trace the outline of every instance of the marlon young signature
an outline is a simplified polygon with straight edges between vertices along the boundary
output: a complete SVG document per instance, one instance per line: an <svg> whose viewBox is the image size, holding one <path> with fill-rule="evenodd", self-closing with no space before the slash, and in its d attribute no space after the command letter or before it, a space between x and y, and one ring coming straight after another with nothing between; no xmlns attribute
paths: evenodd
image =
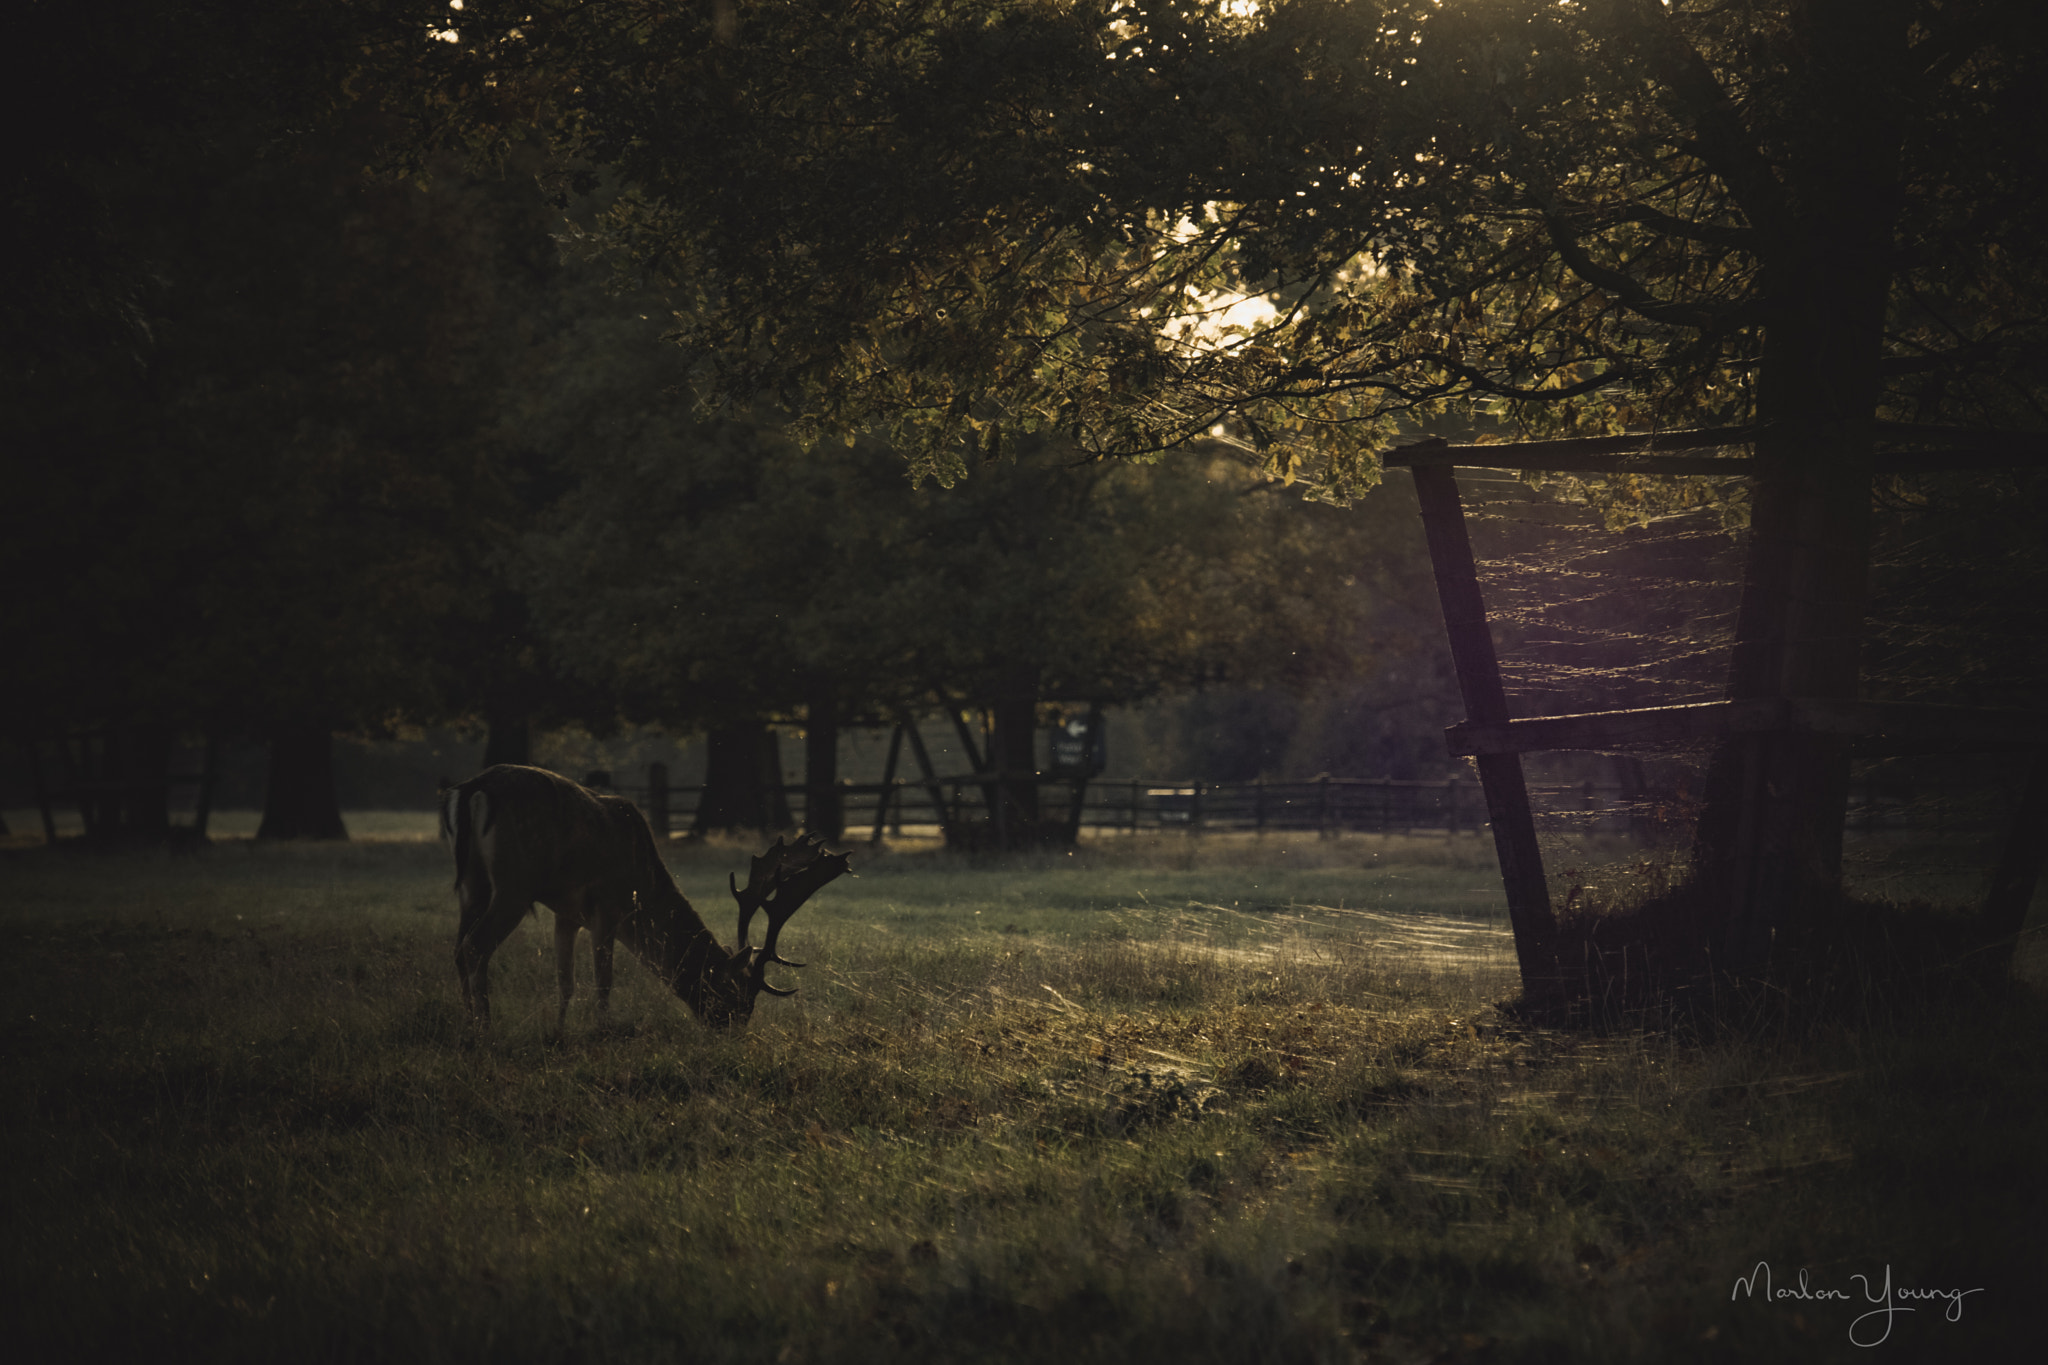
<svg viewBox="0 0 2048 1365"><path fill-rule="evenodd" d="M1862 1347L1876 1347L1888 1339L1895 1313L1919 1311L1908 1302L1947 1301L1944 1315L1949 1322L1960 1322L1963 1298L1984 1289L1920 1289L1892 1286L1890 1265L1886 1265L1880 1290L1873 1292L1871 1278L1857 1273L1848 1278L1862 1283L1862 1301L1878 1306L1857 1316L1849 1326L1850 1343ZM1769 1262L1759 1261L1748 1275L1736 1277L1730 1301L1742 1296L1755 1297L1758 1280L1762 1282L1762 1297L1768 1302L1787 1300L1856 1302L1856 1296L1843 1290L1809 1287L1807 1269L1800 1269L1797 1287L1773 1288ZM1874 1332L1875 1336L1868 1340L1863 1339Z"/></svg>

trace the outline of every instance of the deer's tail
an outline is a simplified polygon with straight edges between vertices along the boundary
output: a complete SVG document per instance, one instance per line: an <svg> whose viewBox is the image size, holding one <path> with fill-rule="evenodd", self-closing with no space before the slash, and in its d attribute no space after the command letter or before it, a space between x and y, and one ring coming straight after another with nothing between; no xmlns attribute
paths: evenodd
<svg viewBox="0 0 2048 1365"><path fill-rule="evenodd" d="M474 855L475 834L472 810L472 789L465 783L448 788L442 794L440 820L442 837L453 844L457 887L461 885L470 868L470 862Z"/></svg>

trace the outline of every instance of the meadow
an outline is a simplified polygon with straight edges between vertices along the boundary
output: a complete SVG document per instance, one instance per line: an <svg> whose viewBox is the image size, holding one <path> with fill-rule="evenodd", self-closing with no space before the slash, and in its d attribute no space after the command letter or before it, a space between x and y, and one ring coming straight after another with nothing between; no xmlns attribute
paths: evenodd
<svg viewBox="0 0 2048 1365"><path fill-rule="evenodd" d="M556 1040L546 926L528 924L495 959L493 1028L481 1035L462 1016L451 958L455 911L446 850L416 837L297 847L228 840L194 853L98 855L19 847L0 853L6 1332L9 1358L369 1361L1517 1361L1993 1359L2029 1337L2048 1246L2048 1070L2041 1003L2026 988L1805 1026L1577 1033L1523 1028L1495 1009L1516 983L1489 846L1479 838L1104 840L1072 854L973 860L918 850L867 855L793 920L783 942L800 995L763 1003L745 1032L712 1034L623 955L610 1018L595 1014L587 946L565 1039ZM671 866L720 936L732 932L724 880L750 849L677 844Z"/></svg>

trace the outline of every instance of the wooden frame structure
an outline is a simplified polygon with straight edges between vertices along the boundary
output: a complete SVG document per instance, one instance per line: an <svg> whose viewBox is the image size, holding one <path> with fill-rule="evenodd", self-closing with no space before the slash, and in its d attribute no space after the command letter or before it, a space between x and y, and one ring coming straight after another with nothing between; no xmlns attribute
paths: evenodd
<svg viewBox="0 0 2048 1365"><path fill-rule="evenodd" d="M1385 453L1383 464L1412 474L1444 621L1467 717L1446 732L1451 754L1474 757L1483 786L1527 998L1548 998L1560 978L1552 951L1557 931L1521 762L1522 753L1566 749L1620 750L1747 735L1814 733L1847 737L1854 753L1887 753L2033 750L2033 760L1982 909L1986 927L1995 938L2017 937L2048 852L2048 719L2038 714L1919 704L1779 697L1526 718L1511 717L1455 475L1456 468L1596 474L1751 476L1755 465L1748 456L1697 453L1747 444L1760 428L1733 427L1605 437L1463 445L1432 437ZM1876 472L1942 472L2019 466L2048 460L2048 435L1978 431L1877 422L1874 433L1880 440L1921 448L1876 451Z"/></svg>

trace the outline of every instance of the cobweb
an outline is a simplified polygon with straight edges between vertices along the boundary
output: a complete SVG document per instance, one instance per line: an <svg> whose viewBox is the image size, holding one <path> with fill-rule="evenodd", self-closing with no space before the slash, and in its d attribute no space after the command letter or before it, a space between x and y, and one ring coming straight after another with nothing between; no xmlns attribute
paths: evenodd
<svg viewBox="0 0 2048 1365"><path fill-rule="evenodd" d="M1527 717L1708 702L1724 698L1741 582L1743 534L1729 530L1715 507L1681 512L1616 529L1593 507L1502 474L1466 473L1458 479L1512 716ZM1712 745L1696 743L1626 751L1537 753L1524 756L1532 806L1555 904L1634 900L1682 875L1700 808ZM1852 888L1903 901L1968 902L1981 892L1995 845L2024 775L2022 762L1979 755L1918 755L1856 758L1845 830L1845 874ZM1902 617L1880 590L1866 695L1949 701L1901 672L1906 654L1884 648Z"/></svg>

